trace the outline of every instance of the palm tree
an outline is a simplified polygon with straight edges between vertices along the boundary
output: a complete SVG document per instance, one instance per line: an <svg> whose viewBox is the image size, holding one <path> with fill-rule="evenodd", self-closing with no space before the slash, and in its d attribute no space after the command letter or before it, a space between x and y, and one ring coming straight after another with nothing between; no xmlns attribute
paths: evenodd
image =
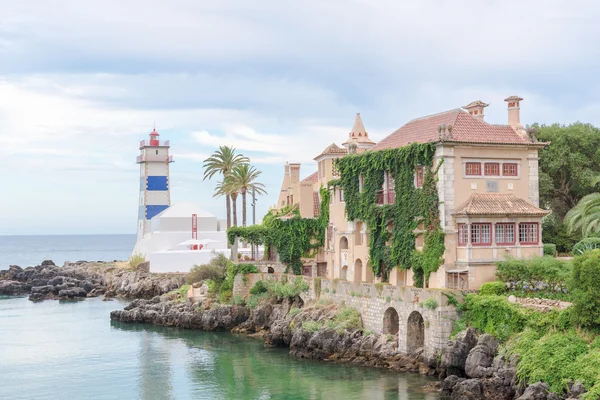
<svg viewBox="0 0 600 400"><path fill-rule="evenodd" d="M565 216L565 222L570 232L580 231L584 237L590 236L592 234L600 232L600 193L596 192L585 196L578 202L576 206L569 210ZM600 176L597 176L592 179L592 185L594 186L600 183Z"/></svg>
<svg viewBox="0 0 600 400"><path fill-rule="evenodd" d="M266 194L265 186L261 183L257 182L258 177L262 174L262 172L249 164L241 164L234 168L231 173L231 178L234 183L233 183L239 190L242 196L242 226L246 226L246 213L247 209L246 204L246 195L249 190L254 190L258 195Z"/></svg>
<svg viewBox="0 0 600 400"><path fill-rule="evenodd" d="M214 175L219 173L225 179L235 167L249 162L250 160L241 154L235 154L235 148L228 146L220 146L218 150L213 153L210 157L205 160L203 165L204 169L204 180L211 179ZM227 229L231 227L231 215L230 194L226 194Z"/></svg>
<svg viewBox="0 0 600 400"><path fill-rule="evenodd" d="M233 226L237 226L237 200L239 193L239 189L235 185L229 174L224 180L217 183L213 197L229 196L231 200L233 220Z"/></svg>

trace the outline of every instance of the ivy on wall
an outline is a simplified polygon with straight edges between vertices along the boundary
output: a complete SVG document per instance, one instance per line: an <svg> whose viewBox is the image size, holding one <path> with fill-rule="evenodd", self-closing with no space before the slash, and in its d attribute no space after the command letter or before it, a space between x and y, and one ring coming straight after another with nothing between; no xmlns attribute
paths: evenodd
<svg viewBox="0 0 600 400"><path fill-rule="evenodd" d="M393 268L413 269L415 286L422 287L427 285L430 274L436 271L443 262L444 244L444 235L439 222L439 201L436 184L437 169L432 171L435 148L434 143L415 143L404 147L351 155L335 160L341 178L331 182L331 186L343 188L347 219L351 221L359 220L366 223L370 232L370 262L374 273L385 281ZM376 202L377 194L382 188L386 171L391 174L395 184L395 203L379 205ZM422 188L416 188L414 182L416 166L425 166L424 182ZM415 241L418 234L423 234L423 251L415 250ZM361 190L359 181L360 176L364 177ZM417 231L420 225L422 230Z"/></svg>
<svg viewBox="0 0 600 400"><path fill-rule="evenodd" d="M302 271L302 257L314 257L317 251L324 246L327 227L329 223L330 193L326 188L321 188L320 193L321 198L320 215L316 218L301 218L297 207L291 207L285 208L278 212L270 211L264 217L261 225L257 225L246 227L231 227L227 232L229 242L233 244L236 238L240 238L252 244L264 245L268 247L274 246L277 250L281 262L291 268L294 273L299 275Z"/></svg>

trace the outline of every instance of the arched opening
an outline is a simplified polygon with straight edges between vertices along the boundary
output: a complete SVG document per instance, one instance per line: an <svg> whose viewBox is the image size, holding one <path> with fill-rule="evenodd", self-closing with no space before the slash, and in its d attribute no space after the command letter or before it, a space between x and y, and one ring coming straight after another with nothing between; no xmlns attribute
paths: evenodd
<svg viewBox="0 0 600 400"><path fill-rule="evenodd" d="M340 249L343 250L347 250L348 248L348 239L344 236L342 236L340 240Z"/></svg>
<svg viewBox="0 0 600 400"><path fill-rule="evenodd" d="M424 321L422 315L417 311L413 311L409 316L408 320L407 331L407 349L410 354L424 347Z"/></svg>
<svg viewBox="0 0 600 400"><path fill-rule="evenodd" d="M362 280L362 261L359 259L358 258L355 262L354 267L354 282L361 282Z"/></svg>
<svg viewBox="0 0 600 400"><path fill-rule="evenodd" d="M344 265L341 270L340 273L340 278L344 280L347 280L347 273L348 267L345 265Z"/></svg>
<svg viewBox="0 0 600 400"><path fill-rule="evenodd" d="M268 266L268 271L266 271L270 274L273 274L275 272L274 269L275 268L269 267Z"/></svg>
<svg viewBox="0 0 600 400"><path fill-rule="evenodd" d="M397 311L393 307L389 307L384 313L383 326L383 334L389 334L396 335L399 330L399 317Z"/></svg>

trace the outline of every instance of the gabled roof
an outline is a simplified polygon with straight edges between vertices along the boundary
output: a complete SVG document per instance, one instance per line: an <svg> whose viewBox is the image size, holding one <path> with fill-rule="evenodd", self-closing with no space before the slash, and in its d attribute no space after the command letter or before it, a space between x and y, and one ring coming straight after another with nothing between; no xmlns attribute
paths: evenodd
<svg viewBox="0 0 600 400"><path fill-rule="evenodd" d="M318 182L318 171L315 171L315 172L303 179L301 182L309 182L314 183Z"/></svg>
<svg viewBox="0 0 600 400"><path fill-rule="evenodd" d="M324 155L343 155L347 153L347 149L339 147L334 143L333 143L327 147L323 152L313 159L315 160L319 158Z"/></svg>
<svg viewBox="0 0 600 400"><path fill-rule="evenodd" d="M345 145L351 143L352 141L356 141L356 143L363 143L372 144L376 143L369 139L368 134L365 128L361 118L360 113L357 113L355 119L352 129L349 133L349 137L347 141L342 144Z"/></svg>
<svg viewBox="0 0 600 400"><path fill-rule="evenodd" d="M456 209L454 216L503 216L507 215L514 216L531 216L542 217L549 214L550 211L541 209L531 204L527 201L512 194L502 194L479 193L472 194L466 202Z"/></svg>
<svg viewBox="0 0 600 400"><path fill-rule="evenodd" d="M452 126L451 132L446 131L444 141L448 142L467 143L530 145L534 143L523 137L509 125L497 125L489 124L473 116L461 109L455 109L448 111L415 119L410 121L375 145L371 150L378 150L402 147L415 142L421 143L442 141L437 128L441 125Z"/></svg>
<svg viewBox="0 0 600 400"><path fill-rule="evenodd" d="M191 221L192 214L196 214L198 218L209 218L215 216L192 203L186 202L178 202L164 210L160 213L155 216L161 218L190 218Z"/></svg>

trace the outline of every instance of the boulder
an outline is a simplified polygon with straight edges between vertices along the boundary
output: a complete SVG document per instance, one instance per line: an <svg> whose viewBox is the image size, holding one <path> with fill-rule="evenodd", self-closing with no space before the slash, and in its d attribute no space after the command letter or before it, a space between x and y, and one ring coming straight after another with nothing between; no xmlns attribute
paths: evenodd
<svg viewBox="0 0 600 400"><path fill-rule="evenodd" d="M549 392L549 386L545 383L539 382L528 386L525 391L517 400L547 400Z"/></svg>
<svg viewBox="0 0 600 400"><path fill-rule="evenodd" d="M41 264L41 266L55 266L55 263L51 260L44 260Z"/></svg>
<svg viewBox="0 0 600 400"><path fill-rule="evenodd" d="M58 296L62 298L69 298L86 297L87 293L86 292L83 288L77 287L61 290L58 292Z"/></svg>
<svg viewBox="0 0 600 400"><path fill-rule="evenodd" d="M0 283L0 295L15 296L22 295L27 293L31 290L31 286L27 284L16 281L10 280L2 280Z"/></svg>
<svg viewBox="0 0 600 400"><path fill-rule="evenodd" d="M494 369L492 366L498 346L498 340L492 336L487 334L485 334L480 336L475 347L470 351L465 363L465 371L468 377L475 378L490 377L494 374Z"/></svg>
<svg viewBox="0 0 600 400"><path fill-rule="evenodd" d="M485 398L483 390L483 386L480 379L468 379L456 383L453 388L452 393L450 397L451 400L484 400Z"/></svg>
<svg viewBox="0 0 600 400"><path fill-rule="evenodd" d="M477 331L473 328L469 328L457 334L455 340L449 340L444 348L443 347L440 365L442 371L440 377L443 378L447 376L455 375L463 377L465 376L465 363L470 352L477 343Z"/></svg>

